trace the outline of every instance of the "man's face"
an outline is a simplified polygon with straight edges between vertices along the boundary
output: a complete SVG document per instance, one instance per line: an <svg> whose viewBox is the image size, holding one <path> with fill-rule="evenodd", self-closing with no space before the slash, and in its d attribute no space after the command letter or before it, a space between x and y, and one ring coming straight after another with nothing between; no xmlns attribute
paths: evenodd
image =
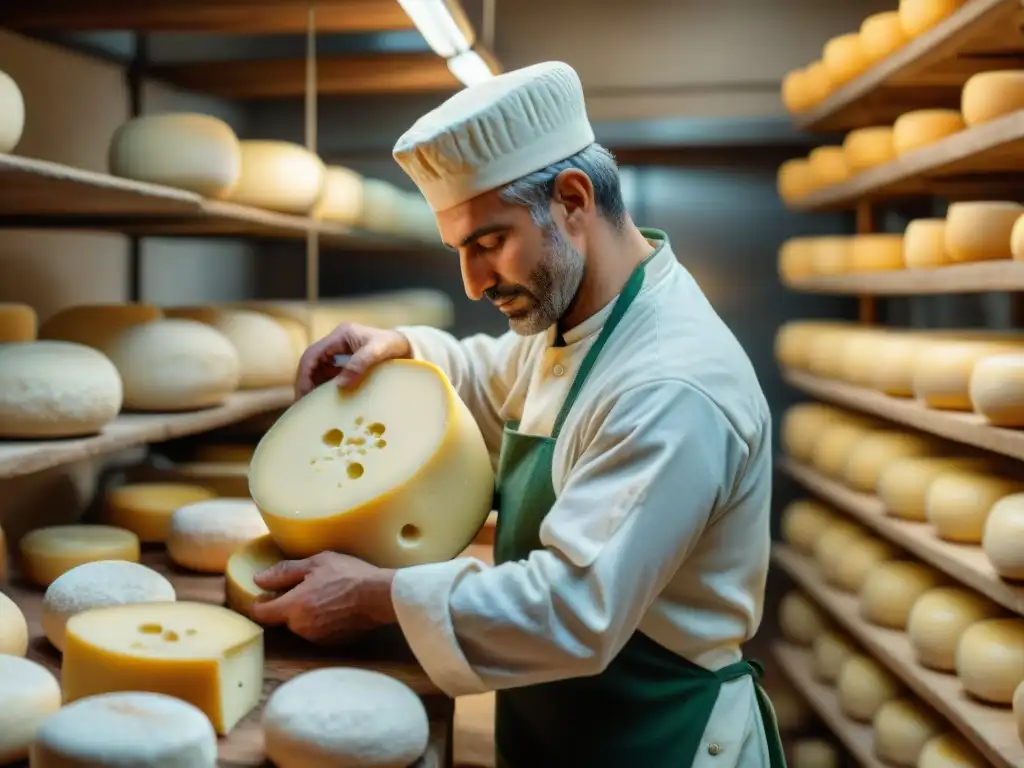
<svg viewBox="0 0 1024 768"><path fill-rule="evenodd" d="M525 336L542 332L559 320L573 301L583 278L585 259L554 220L545 229L535 224L527 207L502 202L498 192L490 192L437 215L442 241L458 252L467 295L475 301L486 297L508 317L511 330Z"/></svg>

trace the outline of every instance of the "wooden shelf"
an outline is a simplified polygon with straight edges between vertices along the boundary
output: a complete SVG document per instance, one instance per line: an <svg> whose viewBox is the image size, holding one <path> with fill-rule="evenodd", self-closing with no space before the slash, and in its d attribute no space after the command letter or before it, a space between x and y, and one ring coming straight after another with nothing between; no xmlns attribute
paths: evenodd
<svg viewBox="0 0 1024 768"><path fill-rule="evenodd" d="M796 689L806 700L812 709L851 753L858 763L865 768L887 768L886 764L875 756L873 728L850 719L841 710L835 690L819 682L813 675L813 656L810 651L790 643L783 641L773 644L773 653L784 673Z"/></svg>
<svg viewBox="0 0 1024 768"><path fill-rule="evenodd" d="M224 404L208 409L183 413L137 414L123 414L96 436L62 440L38 441L0 441L0 479L28 474L65 464L108 454L138 445L205 432L272 410L286 407L294 401L294 393L290 386L266 390L239 391L230 396Z"/></svg>
<svg viewBox="0 0 1024 768"><path fill-rule="evenodd" d="M851 295L904 296L940 294L958 294L990 292L1024 291L1024 262L1005 260L995 260L983 262L948 265L927 269L921 268L846 274L841 275L782 280L783 285L791 290L810 293Z"/></svg>
<svg viewBox="0 0 1024 768"><path fill-rule="evenodd" d="M803 464L781 457L775 462L778 469L795 480L817 497L849 515L882 537L896 544L961 583L973 589L1006 608L1024 616L1024 586L1005 581L997 575L991 564L979 546L948 542L938 538L931 524L901 520L887 515L881 501L875 496L854 491Z"/></svg>
<svg viewBox="0 0 1024 768"><path fill-rule="evenodd" d="M1024 763L1024 746L1018 736L1011 708L986 705L969 698L956 675L935 672L917 664L913 649L905 633L872 625L859 617L858 599L825 585L817 569L805 558L781 544L773 547L773 561L789 574L798 586L830 615L832 619L864 647L868 652L897 676L915 693L942 715L959 731L997 768L1020 768Z"/></svg>
<svg viewBox="0 0 1024 768"><path fill-rule="evenodd" d="M903 112L922 107L958 106L963 83L976 72L1001 68L1017 68L1024 60L1024 38L1020 33L1023 12L1019 0L969 0L957 12L835 92L816 108L794 117L795 124L806 130L828 131L845 130L868 125L889 123Z"/></svg>

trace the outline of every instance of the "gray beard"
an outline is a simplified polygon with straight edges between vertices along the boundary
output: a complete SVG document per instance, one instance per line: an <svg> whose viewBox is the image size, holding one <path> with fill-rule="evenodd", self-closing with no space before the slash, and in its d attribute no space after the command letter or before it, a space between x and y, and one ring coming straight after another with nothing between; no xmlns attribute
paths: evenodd
<svg viewBox="0 0 1024 768"><path fill-rule="evenodd" d="M571 305L580 287L585 269L585 258L563 235L556 225L552 224L545 231L545 257L530 275L530 291L535 304L521 314L509 318L509 327L519 335L528 336L540 333L558 322Z"/></svg>

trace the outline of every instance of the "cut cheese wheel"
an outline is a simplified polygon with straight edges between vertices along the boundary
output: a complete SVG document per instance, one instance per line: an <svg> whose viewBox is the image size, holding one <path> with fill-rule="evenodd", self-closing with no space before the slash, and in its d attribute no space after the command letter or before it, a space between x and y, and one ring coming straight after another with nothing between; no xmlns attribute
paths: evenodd
<svg viewBox="0 0 1024 768"><path fill-rule="evenodd" d="M1012 354L994 355L977 361L972 370L969 386L969 395L974 411L985 417L988 422L996 426L1007 427L1024 427L1024 352Z"/></svg>
<svg viewBox="0 0 1024 768"><path fill-rule="evenodd" d="M962 89L961 106L965 122L971 126L979 125L1024 108L1024 70L995 70L975 74L966 81Z"/></svg>
<svg viewBox="0 0 1024 768"><path fill-rule="evenodd" d="M851 719L863 723L871 723L878 711L886 702L896 699L903 691L902 685L874 659L859 653L851 656L844 662L837 679L838 696L841 709Z"/></svg>
<svg viewBox="0 0 1024 768"><path fill-rule="evenodd" d="M1016 723L1016 728L1019 740L1024 744L1024 681L1018 685L1015 691L1012 702L1012 710Z"/></svg>
<svg viewBox="0 0 1024 768"><path fill-rule="evenodd" d="M23 133L25 121L25 109L24 100L20 89L12 77L0 70L0 153L12 153L19 143Z"/></svg>
<svg viewBox="0 0 1024 768"><path fill-rule="evenodd" d="M330 381L299 400L282 415L260 441L249 468L250 489L279 548L290 557L307 557L327 549L345 552L382 567L398 567L450 559L465 549L486 521L492 505L493 475L488 449L472 416L443 372L431 363L411 360L394 360L375 366L355 390L343 390ZM447 513L437 516L437 504L443 504Z"/></svg>
<svg viewBox="0 0 1024 768"><path fill-rule="evenodd" d="M811 499L800 499L790 503L784 510L781 517L781 528L783 540L802 554L811 554L818 538L826 532L831 524L836 521L837 515L833 510L821 503Z"/></svg>
<svg viewBox="0 0 1024 768"><path fill-rule="evenodd" d="M821 681L832 685L837 679L842 666L849 657L858 652L857 646L848 638L835 632L824 632L813 641L814 666L814 674Z"/></svg>
<svg viewBox="0 0 1024 768"><path fill-rule="evenodd" d="M96 695L71 703L46 719L38 729L36 740L31 749L31 765L35 768L174 768L216 768L218 747L216 733L202 711L181 699L157 693L124 692Z"/></svg>
<svg viewBox="0 0 1024 768"><path fill-rule="evenodd" d="M907 35L912 38L920 35L932 28L954 13L965 0L900 0L898 10L902 26Z"/></svg>
<svg viewBox="0 0 1024 768"><path fill-rule="evenodd" d="M834 567L830 569L833 575L832 583L844 591L855 594L859 592L866 578L879 564L900 558L902 552L898 547L882 539L870 536L849 540L846 546L836 555Z"/></svg>
<svg viewBox="0 0 1024 768"><path fill-rule="evenodd" d="M823 47L822 60L831 81L837 85L843 84L857 77L867 69L870 62L863 49L859 33L849 33L830 38Z"/></svg>
<svg viewBox="0 0 1024 768"><path fill-rule="evenodd" d="M965 123L959 111L947 109L926 109L904 113L893 124L893 144L896 155L901 155L914 150L931 145L964 129Z"/></svg>
<svg viewBox="0 0 1024 768"><path fill-rule="evenodd" d="M908 42L909 38L903 29L898 11L887 11L870 15L863 22L860 28L861 47L868 62L872 64L882 60L901 48Z"/></svg>
<svg viewBox="0 0 1024 768"><path fill-rule="evenodd" d="M812 192L816 187L815 177L809 163L806 158L794 158L786 161L778 168L776 186L777 192L781 199L787 204L795 202Z"/></svg>
<svg viewBox="0 0 1024 768"><path fill-rule="evenodd" d="M1016 688L1024 681L1024 618L998 618L976 622L964 631L957 646L956 657L956 673L967 692L978 699L991 704L1011 706Z"/></svg>
<svg viewBox="0 0 1024 768"><path fill-rule="evenodd" d="M841 765L839 753L834 745L821 739L799 739L792 745L792 756L789 764L794 768L837 768Z"/></svg>
<svg viewBox="0 0 1024 768"><path fill-rule="evenodd" d="M0 591L0 655L4 654L16 656L25 656L28 650L29 634L26 618L20 608L12 599Z"/></svg>
<svg viewBox="0 0 1024 768"><path fill-rule="evenodd" d="M965 470L984 471L989 467L986 459L962 456L910 456L894 459L880 472L876 489L887 513L905 520L927 522L927 501L931 485L937 479L948 472Z"/></svg>
<svg viewBox="0 0 1024 768"><path fill-rule="evenodd" d="M1011 242L1014 225L1024 212L1024 206L1015 202L997 201L967 202L954 202L947 208L945 239L945 250L952 262L972 262L1013 258Z"/></svg>
<svg viewBox="0 0 1024 768"><path fill-rule="evenodd" d="M870 493L876 490L880 474L889 463L903 457L926 456L937 451L936 441L923 435L897 430L880 430L868 433L856 442L848 456L842 471L842 479L850 487L861 492Z"/></svg>
<svg viewBox="0 0 1024 768"><path fill-rule="evenodd" d="M41 724L62 706L61 687L54 675L42 665L19 656L0 654L0 680L4 681L0 688L0 765L13 764L28 758L31 745L35 739Z"/></svg>
<svg viewBox="0 0 1024 768"><path fill-rule="evenodd" d="M810 169L814 177L816 186L826 186L840 183L848 179L850 174L846 161L844 150L841 146L824 146L816 148L809 153L808 158Z"/></svg>
<svg viewBox="0 0 1024 768"><path fill-rule="evenodd" d="M180 483L139 483L129 484L114 489L106 496L105 523L131 531L144 543L163 543L167 541L170 531L171 517L177 509L188 504L217 497L215 493L202 486Z"/></svg>
<svg viewBox="0 0 1024 768"><path fill-rule="evenodd" d="M39 341L0 345L0 438L64 438L94 435L116 418L121 408L123 397L122 381L116 368L102 353L83 345L57 341Z"/></svg>
<svg viewBox="0 0 1024 768"><path fill-rule="evenodd" d="M0 303L0 344L19 342L30 342L36 340L38 327L38 318L34 309L30 305L15 303Z"/></svg>
<svg viewBox="0 0 1024 768"><path fill-rule="evenodd" d="M175 696L201 709L219 734L228 734L260 701L264 678L263 630L257 624L226 608L206 603L172 602L112 606L92 609L71 617L67 623L61 678L67 703L99 694L124 691L145 691Z"/></svg>
<svg viewBox="0 0 1024 768"><path fill-rule="evenodd" d="M798 591L789 591L779 602L779 622L780 628L786 638L796 644L809 647L818 636L829 628L830 623L825 616L808 598Z"/></svg>
<svg viewBox="0 0 1024 768"><path fill-rule="evenodd" d="M834 584L838 582L839 578L838 570L839 556L847 551L850 546L856 541L871 537L863 526L845 519L839 519L830 525L828 529L814 542L813 555L816 564L826 581Z"/></svg>
<svg viewBox="0 0 1024 768"><path fill-rule="evenodd" d="M178 565L193 571L209 573L225 573L230 556L242 546L268 533L268 529L256 505L248 499L223 498L195 502L179 508L172 515L167 545L168 556Z"/></svg>
<svg viewBox="0 0 1024 768"><path fill-rule="evenodd" d="M906 629L911 610L919 597L929 590L943 584L946 578L935 569L925 564L906 560L894 560L881 563L868 573L858 594L860 616L876 625L893 629Z"/></svg>
<svg viewBox="0 0 1024 768"><path fill-rule="evenodd" d="M875 754L890 765L906 768L917 768L919 757L926 743L941 732L944 726L942 719L919 702L909 699L900 699L887 702L880 707L873 720Z"/></svg>
<svg viewBox="0 0 1024 768"><path fill-rule="evenodd" d="M1001 611L995 604L975 592L959 587L937 587L921 594L912 607L907 622L906 631L919 663L925 667L946 672L954 672L957 645L962 635L970 626L979 621L998 617Z"/></svg>
<svg viewBox="0 0 1024 768"><path fill-rule="evenodd" d="M813 272L813 238L798 237L789 239L781 246L778 257L778 272L783 281L797 280L811 276Z"/></svg>
<svg viewBox="0 0 1024 768"><path fill-rule="evenodd" d="M812 260L812 268L815 275L833 275L846 273L849 269L851 260L850 253L850 238L845 236L827 236L815 238L813 243Z"/></svg>
<svg viewBox="0 0 1024 768"><path fill-rule="evenodd" d="M250 541L234 552L229 559L225 570L226 580L226 604L232 609L244 615L248 616L254 603L273 598L277 593L265 591L254 583L255 574L267 569L286 558L268 534Z"/></svg>
<svg viewBox="0 0 1024 768"><path fill-rule="evenodd" d="M124 408L139 411L187 411L219 405L237 390L240 381L241 369L237 351L225 335L205 324L186 319L166 319L129 328L117 336L105 349L120 373L124 384Z"/></svg>
<svg viewBox="0 0 1024 768"><path fill-rule="evenodd" d="M414 764L425 751L429 736L429 721L424 705L414 691L397 679L376 671L338 667L302 673L275 689L268 700L262 716L267 757L279 768L307 768L311 766L404 766Z"/></svg>
<svg viewBox="0 0 1024 768"><path fill-rule="evenodd" d="M982 543L983 551L998 575L1005 579L1024 580L1024 493L1016 493L1001 498L991 508L983 530Z"/></svg>
<svg viewBox="0 0 1024 768"><path fill-rule="evenodd" d="M239 180L241 172L241 152L238 139L233 129L224 121L210 115L189 113L142 115L125 122L113 135L109 149L108 162L111 175L188 190L211 198L223 198L229 195Z"/></svg>
<svg viewBox="0 0 1024 768"><path fill-rule="evenodd" d="M48 318L39 328L38 338L78 343L104 351L109 343L129 327L159 320L163 315L159 307L146 303L125 304L94 304L73 306L60 311Z"/></svg>
<svg viewBox="0 0 1024 768"><path fill-rule="evenodd" d="M310 214L321 196L326 181L326 167L320 158L301 145L282 141L244 140L240 142L241 160L241 172L237 183L226 198L232 202L264 209L295 214Z"/></svg>
<svg viewBox="0 0 1024 768"><path fill-rule="evenodd" d="M851 130L844 139L843 146L847 164L853 172L857 172L881 165L895 159L896 155L893 140L893 128L888 126L874 126Z"/></svg>
<svg viewBox="0 0 1024 768"><path fill-rule="evenodd" d="M172 602L177 599L173 586L163 575L143 565L128 561L109 560L87 563L70 569L51 583L45 593L42 608L42 627L47 638L58 651L63 651L65 625L70 617L85 610L103 606L150 602Z"/></svg>
<svg viewBox="0 0 1024 768"><path fill-rule="evenodd" d="M977 752L972 745L957 733L952 732L931 738L923 748L916 768L990 768L990 763Z"/></svg>
<svg viewBox="0 0 1024 768"><path fill-rule="evenodd" d="M914 394L931 408L951 410L972 410L971 387L974 369L977 363L985 358L998 355L1024 352L1024 348L1020 343L976 340L942 340L933 343L922 349L916 359L913 380ZM983 373L982 383L986 378ZM977 391L981 392L980 384Z"/></svg>
<svg viewBox="0 0 1024 768"><path fill-rule="evenodd" d="M841 420L842 416L836 408L820 403L801 403L788 408L783 417L780 438L784 452L794 460L804 462L810 459L816 442L821 436L821 431L828 426Z"/></svg>
<svg viewBox="0 0 1024 768"><path fill-rule="evenodd" d="M815 444L813 450L812 463L821 472L830 477L839 478L845 465L857 442L869 433L870 429L862 424L852 423L840 423L826 427L820 438Z"/></svg>
<svg viewBox="0 0 1024 768"><path fill-rule="evenodd" d="M898 234L869 234L853 236L850 245L849 268L850 272L863 272L902 269L904 265L903 260L903 236Z"/></svg>
<svg viewBox="0 0 1024 768"><path fill-rule="evenodd" d="M47 587L60 576L71 569L84 564L104 560L123 560L138 563L140 556L140 541L133 532L111 526L110 525L62 525L39 528L24 535L19 543L24 577L39 586Z"/></svg>
<svg viewBox="0 0 1024 768"><path fill-rule="evenodd" d="M314 218L341 223L348 226L356 226L363 214L364 197L363 192L363 176L347 167L335 166L327 166L325 172L325 180L323 192L316 204L313 214Z"/></svg>
<svg viewBox="0 0 1024 768"><path fill-rule="evenodd" d="M903 256L905 264L908 268L928 268L950 263L951 259L945 250L946 222L945 218L915 219L908 224L904 234L903 249Z"/></svg>
<svg viewBox="0 0 1024 768"><path fill-rule="evenodd" d="M1024 492L1024 483L999 476L976 471L954 470L940 475L930 484L926 496L925 506L928 521L934 526L938 536L948 541L971 544L981 544L985 525L991 508L1000 499L1011 494Z"/></svg>

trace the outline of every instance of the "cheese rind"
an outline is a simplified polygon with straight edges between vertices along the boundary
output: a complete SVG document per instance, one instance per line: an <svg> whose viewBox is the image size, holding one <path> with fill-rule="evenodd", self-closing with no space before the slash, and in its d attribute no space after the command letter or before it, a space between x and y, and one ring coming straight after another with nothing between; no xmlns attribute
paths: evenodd
<svg viewBox="0 0 1024 768"><path fill-rule="evenodd" d="M18 605L12 599L0 591L0 655L4 654L22 657L27 654L29 642L29 633L26 618Z"/></svg>
<svg viewBox="0 0 1024 768"><path fill-rule="evenodd" d="M13 78L5 72L0 71L0 153L11 153L16 148L20 141L23 133L25 121L25 108L24 99L19 87Z"/></svg>
<svg viewBox="0 0 1024 768"><path fill-rule="evenodd" d="M330 165L326 167L324 188L313 213L314 218L341 223L351 227L357 225L362 215L364 203L363 184L364 180L362 175L346 167Z"/></svg>
<svg viewBox="0 0 1024 768"><path fill-rule="evenodd" d="M880 707L873 720L875 754L890 764L904 768L916 768L919 757L926 743L941 732L944 724L938 716L918 702L910 699L900 699L887 702Z"/></svg>
<svg viewBox="0 0 1024 768"><path fill-rule="evenodd" d="M993 70L972 75L964 84L961 97L961 106L966 123L971 126L979 125L1018 110L1024 108L1024 73L1020 70Z"/></svg>
<svg viewBox="0 0 1024 768"><path fill-rule="evenodd" d="M162 483L153 482L125 484L110 491L106 498L104 520L107 524L129 530L136 534L143 543L165 543L170 533L171 517L177 509L188 504L215 498L217 494L206 488L198 485L182 483Z"/></svg>
<svg viewBox="0 0 1024 768"><path fill-rule="evenodd" d="M921 522L927 521L927 501L932 483L946 473L967 470L983 471L988 465L986 459L963 456L908 456L894 459L879 473L876 490L887 514L906 520Z"/></svg>
<svg viewBox="0 0 1024 768"><path fill-rule="evenodd" d="M860 29L861 47L869 63L875 63L887 57L904 46L910 40L902 27L898 11L885 11L868 16L862 23Z"/></svg>
<svg viewBox="0 0 1024 768"><path fill-rule="evenodd" d="M1020 343L973 340L944 340L935 342L922 349L915 361L913 380L914 394L932 409L972 411L971 386L975 365L986 357L1016 353L1022 349Z"/></svg>
<svg viewBox="0 0 1024 768"><path fill-rule="evenodd" d="M925 456L936 451L936 442L926 436L907 431L893 429L875 431L866 435L856 443L847 458L842 471L842 477L845 483L855 490L867 493L875 492L881 474L889 463L903 457Z"/></svg>
<svg viewBox="0 0 1024 768"><path fill-rule="evenodd" d="M52 526L36 529L23 536L19 543L24 577L39 586L47 587L64 573L82 564L105 560L122 560L138 563L140 556L140 541L133 532L111 526L86 524Z"/></svg>
<svg viewBox="0 0 1024 768"><path fill-rule="evenodd" d="M896 158L895 147L893 141L893 129L889 126L872 126L852 130L846 136L843 143L844 152L848 165L852 171L858 172L887 163Z"/></svg>
<svg viewBox="0 0 1024 768"><path fill-rule="evenodd" d="M848 638L835 632L825 631L813 641L814 665L814 674L820 681L830 684L835 684L842 666L848 658L858 652L857 646Z"/></svg>
<svg viewBox="0 0 1024 768"><path fill-rule="evenodd" d="M785 204L792 204L809 194L817 188L817 181L807 158L793 158L781 164L777 172L776 189L779 196Z"/></svg>
<svg viewBox="0 0 1024 768"><path fill-rule="evenodd" d="M226 198L232 202L292 214L311 214L323 191L326 179L326 166L318 156L301 145L282 141L242 140L240 144L241 158L241 172L237 183Z"/></svg>
<svg viewBox="0 0 1024 768"><path fill-rule="evenodd" d="M944 540L969 544L981 544L987 519L992 506L1001 498L1016 493L1024 492L1024 483L984 472L954 470L938 476L928 487L925 504L927 519L934 527L938 536Z"/></svg>
<svg viewBox="0 0 1024 768"><path fill-rule="evenodd" d="M0 303L0 344L16 342L30 342L36 340L38 329L38 318L36 312L30 305L17 303Z"/></svg>
<svg viewBox="0 0 1024 768"><path fill-rule="evenodd" d="M38 331L38 339L71 342L84 345L105 352L108 344L126 329L133 326L152 322L162 318L162 311L155 305L143 302L120 304L88 304L71 306L57 312L42 323Z"/></svg>
<svg viewBox="0 0 1024 768"><path fill-rule="evenodd" d="M781 528L783 540L799 552L808 555L812 553L815 544L820 536L827 532L828 528L837 518L837 514L825 505L812 499L800 499L792 502L784 509L781 518Z"/></svg>
<svg viewBox="0 0 1024 768"><path fill-rule="evenodd" d="M226 581L225 585L227 606L243 615L250 616L252 604L276 597L276 593L264 590L256 585L253 576L286 558L274 542L271 536L266 535L250 541L233 553L228 561L225 571Z"/></svg>
<svg viewBox="0 0 1024 768"><path fill-rule="evenodd" d="M893 676L873 659L860 653L851 656L844 662L837 679L838 697L842 711L853 720L863 723L871 723L880 708L888 701L895 699L901 694L903 687Z"/></svg>
<svg viewBox="0 0 1024 768"><path fill-rule="evenodd" d="M809 165L817 186L826 186L841 183L849 178L850 172L846 162L845 154L841 146L824 146L816 148L809 153L808 158Z"/></svg>
<svg viewBox="0 0 1024 768"><path fill-rule="evenodd" d="M858 33L847 33L829 39L823 47L822 58L825 68L832 82L838 85L845 83L857 77L865 71L870 63L863 49L861 37Z"/></svg>
<svg viewBox="0 0 1024 768"><path fill-rule="evenodd" d="M991 507L983 530L982 545L984 553L998 575L1005 579L1024 580L1024 493L1015 493L1001 498Z"/></svg>
<svg viewBox="0 0 1024 768"><path fill-rule="evenodd" d="M912 38L921 35L954 13L965 0L900 0L898 10L902 26L907 35Z"/></svg>
<svg viewBox="0 0 1024 768"><path fill-rule="evenodd" d="M903 268L903 236L898 234L884 233L856 235L850 241L849 272L864 272L894 270Z"/></svg>
<svg viewBox="0 0 1024 768"><path fill-rule="evenodd" d="M813 272L813 238L797 237L788 240L780 247L777 264L779 276L784 281L797 280L811 276Z"/></svg>
<svg viewBox="0 0 1024 768"><path fill-rule="evenodd" d="M976 622L964 631L957 646L956 657L956 673L967 692L986 703L1008 706L1012 705L1015 690L1024 680L1024 618L997 618Z"/></svg>
<svg viewBox="0 0 1024 768"><path fill-rule="evenodd" d="M905 560L895 560L878 564L865 578L858 594L860 615L873 624L892 629L906 630L912 608L920 596L944 582L944 576L935 569L922 563Z"/></svg>
<svg viewBox="0 0 1024 768"><path fill-rule="evenodd" d="M904 233L904 241L903 258L907 268L927 268L948 264L951 260L945 249L946 218L926 218L913 220L908 224Z"/></svg>
<svg viewBox="0 0 1024 768"><path fill-rule="evenodd" d="M40 725L63 705L60 685L53 673L38 663L19 656L0 654L0 723L0 765L8 765L28 758L31 744L35 739Z"/></svg>
<svg viewBox="0 0 1024 768"><path fill-rule="evenodd" d="M844 591L855 594L859 593L867 576L881 563L897 559L902 553L898 547L885 540L871 536L853 538L835 557L836 562L832 580L835 585Z"/></svg>
<svg viewBox="0 0 1024 768"><path fill-rule="evenodd" d="M902 115L893 123L893 147L898 156L935 143L964 129L965 125L963 118L958 110L942 109L914 110Z"/></svg>
<svg viewBox="0 0 1024 768"><path fill-rule="evenodd" d="M917 768L989 768L990 763L981 756L965 739L955 732L951 732L934 737L927 742L921 752Z"/></svg>
<svg viewBox="0 0 1024 768"><path fill-rule="evenodd" d="M781 441L784 452L794 460L804 462L811 458L815 442L820 438L822 428L841 419L838 410L830 406L814 402L797 404L787 409L783 417L781 428Z"/></svg>
<svg viewBox="0 0 1024 768"><path fill-rule="evenodd" d="M951 203L947 208L945 238L945 250L952 262L972 262L1008 259L1013 257L1011 244L1013 228L1016 222L1024 212L1024 205L1011 201L973 201Z"/></svg>
<svg viewBox="0 0 1024 768"><path fill-rule="evenodd" d="M268 533L268 529L256 505L248 499L218 498L191 503L179 508L173 513L167 543L168 556L178 565L193 571L209 573L224 573L232 554L247 543Z"/></svg>
<svg viewBox="0 0 1024 768"><path fill-rule="evenodd" d="M993 355L977 361L972 368L969 386L969 397L975 412L981 414L991 425L1003 427L1024 427L1024 354L1018 353Z"/></svg>
<svg viewBox="0 0 1024 768"><path fill-rule="evenodd" d="M219 734L226 734L259 703L263 685L263 635L261 627L233 611L217 605L181 601L165 603L149 603L96 608L77 614L67 621L62 671L63 690L67 703L99 694L122 691L160 692L187 701L202 710Z"/></svg>
<svg viewBox="0 0 1024 768"><path fill-rule="evenodd" d="M998 617L1001 612L997 606L982 596L967 589L958 587L937 587L926 591L920 595L911 608L906 626L906 631L919 663L928 668L946 672L955 672L956 649L962 635L970 626L979 621Z"/></svg>
<svg viewBox="0 0 1024 768"><path fill-rule="evenodd" d="M821 611L808 598L798 591L794 590L787 593L781 600L779 604L779 620L780 628L787 639L794 643L804 646L809 646L821 633L829 628L829 621Z"/></svg>

